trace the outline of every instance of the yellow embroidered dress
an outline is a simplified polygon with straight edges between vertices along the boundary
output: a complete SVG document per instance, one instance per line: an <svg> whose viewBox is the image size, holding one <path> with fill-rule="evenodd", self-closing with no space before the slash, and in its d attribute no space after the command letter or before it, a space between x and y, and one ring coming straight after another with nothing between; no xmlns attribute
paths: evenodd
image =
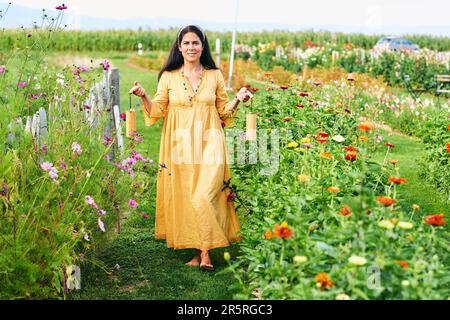
<svg viewBox="0 0 450 320"><path fill-rule="evenodd" d="M229 189L222 190L225 181L231 178L227 160L225 138L221 123L223 118L227 126L231 125L236 112L230 112L231 104L228 99L222 74L219 70L203 70L203 75L195 96L188 80L184 80L187 90L184 86L181 69L162 73L151 109L145 102L143 107L145 124L149 126L155 123L159 118L164 117L159 156L160 168L157 179L157 189L155 235L155 239L166 239L168 247L177 249L190 248L205 250L227 246L232 242L241 239L238 233L240 228L233 201L227 201L227 197L230 193ZM186 90L193 99L190 103Z"/></svg>

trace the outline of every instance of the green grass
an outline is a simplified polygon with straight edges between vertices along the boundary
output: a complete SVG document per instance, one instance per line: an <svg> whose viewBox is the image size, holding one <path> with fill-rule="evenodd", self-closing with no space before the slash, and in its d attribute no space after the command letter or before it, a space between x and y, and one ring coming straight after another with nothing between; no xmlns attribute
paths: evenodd
<svg viewBox="0 0 450 320"><path fill-rule="evenodd" d="M222 254L227 251L236 256L238 248L236 244L228 248L222 248L211 251L211 257L217 272L204 272L199 269L185 266L184 263L190 260L194 253L194 249L180 250L168 249L164 240L154 240L154 218L156 190L152 190L151 198L141 202L142 208L127 218L122 225L122 232L115 237L110 245L97 255L99 267L88 263L82 266L82 288L79 292L75 292L71 295L71 299L158 299L167 300L194 299L198 300L215 299L232 299L231 283L235 282L231 274L216 274L227 266ZM151 96L155 92L157 83L157 74L153 72L139 71L126 65L125 55L120 55L111 60L112 66L120 69L121 113L129 109L129 98L128 91L132 86L134 81L139 81ZM148 127L144 124L142 108L134 105L141 100L134 95L132 101L137 113L137 131L145 137L136 150L157 162L158 157L161 132L163 120L158 121L155 125ZM150 213L150 219L144 219L140 214L141 210ZM120 270L113 270L116 264L120 265Z"/></svg>

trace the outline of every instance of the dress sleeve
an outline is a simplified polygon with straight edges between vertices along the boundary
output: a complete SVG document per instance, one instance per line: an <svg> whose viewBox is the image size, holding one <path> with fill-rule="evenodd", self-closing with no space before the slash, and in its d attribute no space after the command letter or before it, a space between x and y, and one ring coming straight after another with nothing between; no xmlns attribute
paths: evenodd
<svg viewBox="0 0 450 320"><path fill-rule="evenodd" d="M144 99L143 105L144 119L146 126L150 126L156 122L160 118L166 116L169 101L168 82L168 76L166 72L164 72L161 77L158 83L157 91L152 101L151 107Z"/></svg>
<svg viewBox="0 0 450 320"><path fill-rule="evenodd" d="M216 103L216 108L218 112L220 119L224 122L227 127L231 127L234 121L234 117L236 116L237 112L237 108L233 111L231 110L233 102L228 100L228 96L226 90L225 83L221 72L219 70L217 73Z"/></svg>

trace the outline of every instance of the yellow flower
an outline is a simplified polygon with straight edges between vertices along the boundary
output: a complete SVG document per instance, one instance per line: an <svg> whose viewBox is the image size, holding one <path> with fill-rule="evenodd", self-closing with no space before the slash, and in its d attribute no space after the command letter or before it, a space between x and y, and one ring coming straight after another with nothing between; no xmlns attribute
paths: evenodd
<svg viewBox="0 0 450 320"><path fill-rule="evenodd" d="M306 256L293 256L295 257L293 259L294 263L299 264L305 263L308 259Z"/></svg>
<svg viewBox="0 0 450 320"><path fill-rule="evenodd" d="M391 221L387 220L383 220L379 222L378 225L379 226L386 229L393 229L395 227L393 223Z"/></svg>
<svg viewBox="0 0 450 320"><path fill-rule="evenodd" d="M224 255L224 259L225 261L229 261L231 257L229 252L225 252Z"/></svg>
<svg viewBox="0 0 450 320"><path fill-rule="evenodd" d="M360 141L364 141L368 140L368 137L366 136L360 136L359 139Z"/></svg>
<svg viewBox="0 0 450 320"><path fill-rule="evenodd" d="M409 222L401 221L399 222L398 222L397 226L402 229L411 229L413 228L413 224Z"/></svg>
<svg viewBox="0 0 450 320"><path fill-rule="evenodd" d="M412 207L414 210L420 210L421 207L417 204L413 204Z"/></svg>
<svg viewBox="0 0 450 320"><path fill-rule="evenodd" d="M351 300L351 298L346 294L342 293L336 296L336 300Z"/></svg>
<svg viewBox="0 0 450 320"><path fill-rule="evenodd" d="M302 174L298 175L298 181L299 181L306 184L309 183L310 179L310 177L306 175Z"/></svg>
<svg viewBox="0 0 450 320"><path fill-rule="evenodd" d="M301 139L302 144L303 143L307 143L311 142L311 139L309 138L305 138L307 137Z"/></svg>
<svg viewBox="0 0 450 320"><path fill-rule="evenodd" d="M288 144L288 148L294 148L298 147L298 143L294 141L293 141L289 143Z"/></svg>
<svg viewBox="0 0 450 320"><path fill-rule="evenodd" d="M354 255L352 255L348 260L350 264L355 265L361 266L366 264L367 262L367 260L363 257L358 256Z"/></svg>
<svg viewBox="0 0 450 320"><path fill-rule="evenodd" d="M281 227L283 228L287 228L288 227L288 223L285 221L281 223Z"/></svg>

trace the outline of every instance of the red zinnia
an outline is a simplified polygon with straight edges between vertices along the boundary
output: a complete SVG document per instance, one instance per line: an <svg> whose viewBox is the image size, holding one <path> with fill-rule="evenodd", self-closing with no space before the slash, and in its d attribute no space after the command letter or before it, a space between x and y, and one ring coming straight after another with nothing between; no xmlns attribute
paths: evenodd
<svg viewBox="0 0 450 320"><path fill-rule="evenodd" d="M324 143L328 141L326 138L323 138L319 137L319 139L318 137L316 141L320 143Z"/></svg>
<svg viewBox="0 0 450 320"><path fill-rule="evenodd" d="M403 268L405 268L405 269L409 267L408 263L404 261L401 260L398 260L394 261L394 262L399 265Z"/></svg>
<svg viewBox="0 0 450 320"><path fill-rule="evenodd" d="M125 113L121 113L120 116L121 119L126 120L126 114Z"/></svg>
<svg viewBox="0 0 450 320"><path fill-rule="evenodd" d="M336 214L340 215L345 216L352 214L351 213L350 209L348 205L344 205L342 209Z"/></svg>
<svg viewBox="0 0 450 320"><path fill-rule="evenodd" d="M328 132L322 131L316 134L319 135L317 136L324 138L329 137L329 134L327 133Z"/></svg>
<svg viewBox="0 0 450 320"><path fill-rule="evenodd" d="M437 226L441 226L445 224L445 221L443 220L444 214L440 213L441 214L430 215L426 216L425 221L425 223L430 225Z"/></svg>
<svg viewBox="0 0 450 320"><path fill-rule="evenodd" d="M304 97L308 97L310 95L309 92L301 92L300 91L299 96Z"/></svg>
<svg viewBox="0 0 450 320"><path fill-rule="evenodd" d="M387 142L389 143L385 143L385 146L390 147L388 148L393 148L395 145L391 143Z"/></svg>
<svg viewBox="0 0 450 320"><path fill-rule="evenodd" d="M450 152L450 143L446 143L446 151L449 152Z"/></svg>
<svg viewBox="0 0 450 320"><path fill-rule="evenodd" d="M352 162L357 160L357 152L355 151L348 151L345 155L345 159L351 161L352 161Z"/></svg>
<svg viewBox="0 0 450 320"><path fill-rule="evenodd" d="M285 117L281 119L284 121L289 121L295 119L292 117Z"/></svg>
<svg viewBox="0 0 450 320"><path fill-rule="evenodd" d="M296 104L296 107L300 108L304 108L304 104Z"/></svg>
<svg viewBox="0 0 450 320"><path fill-rule="evenodd" d="M250 88L249 90L253 92L254 93L258 91L260 89L258 88Z"/></svg>
<svg viewBox="0 0 450 320"><path fill-rule="evenodd" d="M289 86L287 85L282 85L281 84L280 89L285 90L289 88Z"/></svg>
<svg viewBox="0 0 450 320"><path fill-rule="evenodd" d="M347 146L343 148L347 151L358 152L358 149L355 147L351 146Z"/></svg>

